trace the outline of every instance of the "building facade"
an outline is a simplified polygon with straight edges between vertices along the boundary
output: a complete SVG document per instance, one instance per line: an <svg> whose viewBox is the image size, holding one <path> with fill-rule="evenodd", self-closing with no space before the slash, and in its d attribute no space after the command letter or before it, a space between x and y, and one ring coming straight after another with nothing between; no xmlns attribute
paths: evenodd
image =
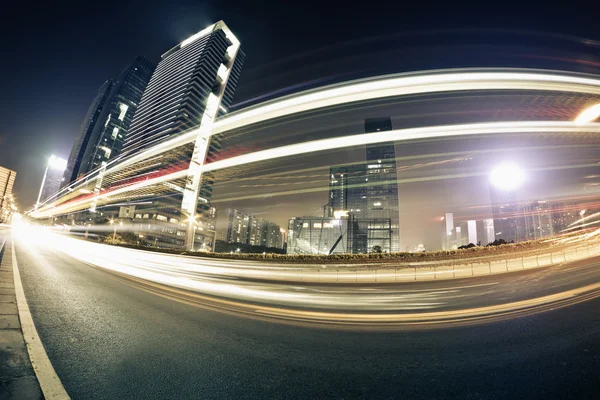
<svg viewBox="0 0 600 400"><path fill-rule="evenodd" d="M390 142L366 146L366 163L330 167L330 173L328 217L349 218L348 251L354 253L364 253L372 251L377 245L384 252L400 252L399 226L398 190L394 144ZM364 123L366 133L370 133L393 130L390 117L366 119Z"/></svg>
<svg viewBox="0 0 600 400"><path fill-rule="evenodd" d="M228 209L228 224L225 239L228 243L241 243L256 246L261 246L271 248L283 248L282 230L280 226L272 222L257 216L253 216L236 209Z"/></svg>
<svg viewBox="0 0 600 400"><path fill-rule="evenodd" d="M12 207L14 204L14 199L13 190L14 184L16 177L16 172L7 168L0 166L0 222L8 222L13 211Z"/></svg>
<svg viewBox="0 0 600 400"><path fill-rule="evenodd" d="M225 114L230 106L244 60L244 54L237 39L224 23L220 21L197 33L163 54L142 96L129 130L124 139L121 153L123 158L130 157L164 141L194 131L197 138L196 142L188 142L168 153L171 160L168 164L160 161L149 162L140 168L139 174L166 174L176 171L187 171L187 177L182 185L165 183L170 189L170 193L157 196L138 197L135 215L161 216L162 224L174 224L163 228L168 232L177 230L177 236L163 235L158 231L150 240L160 247L184 247L195 250L213 250L216 239L215 209L210 203L213 187L213 176L209 173L200 175L197 167L205 161L211 161L217 158L220 150L220 137L203 138L200 132L208 132L212 123L217 117ZM180 233L183 226L185 233Z"/></svg>
<svg viewBox="0 0 600 400"><path fill-rule="evenodd" d="M109 80L102 85L87 112L71 152L65 172L62 187L66 186L120 155L124 142L141 99L155 67L153 63L143 57L137 57L134 62L127 66L115 80Z"/></svg>
<svg viewBox="0 0 600 400"><path fill-rule="evenodd" d="M230 243L248 243L249 220L250 216L236 209L228 209L229 220L225 240Z"/></svg>

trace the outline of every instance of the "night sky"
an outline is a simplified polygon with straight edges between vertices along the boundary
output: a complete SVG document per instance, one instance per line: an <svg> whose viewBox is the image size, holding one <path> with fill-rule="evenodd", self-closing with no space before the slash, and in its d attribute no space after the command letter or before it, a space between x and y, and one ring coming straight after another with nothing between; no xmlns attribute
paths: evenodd
<svg viewBox="0 0 600 400"><path fill-rule="evenodd" d="M240 40L247 57L233 103L251 102L270 92L287 88L294 90L361 76L428 67L487 65L487 53L446 51L430 52L446 45L444 30L461 31L457 41L466 40L472 46L502 44L506 32L496 32L492 38L481 34L481 29L501 28L513 33L523 29L535 32L550 32L600 40L597 16L587 5L570 2L568 7L554 8L545 2L538 5L525 5L521 2L483 2L477 6L460 7L448 1L437 5L430 2L356 2L320 2L182 1L175 0L158 4L149 1L101 2L12 3L10 12L6 7L0 27L3 40L2 84L0 118L0 165L17 170L16 193L23 209L29 207L35 200L45 165L44 160L52 153L67 158L85 113L97 89L105 80L116 76L138 54L157 61L163 52L215 21L223 18ZM558 36L558 41L569 42L583 52L599 53L597 43ZM593 54L586 64L585 72L597 73L598 69ZM552 56L543 61L533 56L531 63L552 62ZM509 40L520 43L514 34ZM438 54L434 63L432 53Z"/></svg>

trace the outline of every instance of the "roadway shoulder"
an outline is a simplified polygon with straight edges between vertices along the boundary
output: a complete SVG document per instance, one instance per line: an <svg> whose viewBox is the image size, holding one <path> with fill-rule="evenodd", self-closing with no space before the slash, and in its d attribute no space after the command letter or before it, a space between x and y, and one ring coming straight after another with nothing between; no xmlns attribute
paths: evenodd
<svg viewBox="0 0 600 400"><path fill-rule="evenodd" d="M13 399L17 400L43 399L42 391L31 363L21 327L17 306L13 272L12 253L10 239L0 237L0 398L8 400Z"/></svg>

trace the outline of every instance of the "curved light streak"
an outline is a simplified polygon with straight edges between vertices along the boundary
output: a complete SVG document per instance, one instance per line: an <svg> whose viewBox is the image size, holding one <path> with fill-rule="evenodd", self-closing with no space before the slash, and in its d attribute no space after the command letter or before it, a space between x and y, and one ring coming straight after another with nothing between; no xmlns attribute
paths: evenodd
<svg viewBox="0 0 600 400"><path fill-rule="evenodd" d="M514 133L591 133L600 132L600 123L595 123L580 125L570 121L517 121L513 122L483 123L439 126L403 129L381 132L354 135L318 140L279 147L247 154L202 165L199 169L202 173L212 171L281 158L317 152L392 141L404 141L435 138ZM53 207L47 206L31 214L36 218L43 218L69 211L86 208L85 206L92 203L93 198L88 198L77 201L67 203ZM103 199L109 196L136 190L158 183L182 177L182 171L145 181L104 193L97 198Z"/></svg>
<svg viewBox="0 0 600 400"><path fill-rule="evenodd" d="M411 73L397 74L346 82L288 96L232 113L217 121L213 124L212 134L221 133L248 125L288 115L336 105L387 97L439 92L485 90L531 90L571 92L594 94L600 94L600 80L592 78L557 74L556 72L547 70L509 69L503 72L475 69L452 69L446 70L429 71L417 74Z"/></svg>
<svg viewBox="0 0 600 400"><path fill-rule="evenodd" d="M57 251L78 260L118 274L153 288L162 285L162 294L182 294L178 289L186 290L184 300L202 299L205 304L220 307L226 306L229 311L270 316L279 319L332 323L385 324L413 323L418 322L436 323L474 319L482 320L512 312L537 312L541 306L555 307L600 296L600 282L585 285L585 274L581 275L581 286L565 285L541 297L512 301L504 295L489 305L478 307L471 306L469 299L483 292L493 292L498 282L477 282L451 281L425 288L392 286L380 287L375 291L366 290L361 282L330 282L330 286L315 286L310 283L321 282L324 275L338 272L313 269L305 270L300 266L270 268L257 262L245 262L230 260L216 260L156 253L115 247L73 239L36 227L16 226L16 239L23 243L21 248L41 264L49 265L44 255L51 251ZM366 271L376 277L378 271Z"/></svg>
<svg viewBox="0 0 600 400"><path fill-rule="evenodd" d="M583 124L592 122L598 118L600 117L600 104L596 104L596 105L590 107L586 109L578 115L575 121L578 124Z"/></svg>
<svg viewBox="0 0 600 400"><path fill-rule="evenodd" d="M206 164L201 167L202 172L212 171L257 162L321 151L331 150L392 141L396 142L434 138L511 133L558 133L562 132L577 133L589 133L600 132L600 123L578 125L570 121L516 121L514 122L482 123L425 127L421 128L412 128L354 135L318 140L279 147L247 154Z"/></svg>
<svg viewBox="0 0 600 400"><path fill-rule="evenodd" d="M481 69L451 69L388 75L380 77L361 79L302 92L266 102L229 114L215 122L206 135L209 136L256 123L293 114L346 103L369 100L377 98L450 91L491 90L517 90L556 91L595 94L600 94L600 80L588 77L566 75L557 71L522 69L489 70ZM200 132L197 128L186 133L161 143L133 156L125 158L117 158L107 164L105 173L113 173L137 162L194 141ZM66 193L79 185L73 185L62 189L59 193ZM97 175L100 170L96 170L86 176L86 181Z"/></svg>

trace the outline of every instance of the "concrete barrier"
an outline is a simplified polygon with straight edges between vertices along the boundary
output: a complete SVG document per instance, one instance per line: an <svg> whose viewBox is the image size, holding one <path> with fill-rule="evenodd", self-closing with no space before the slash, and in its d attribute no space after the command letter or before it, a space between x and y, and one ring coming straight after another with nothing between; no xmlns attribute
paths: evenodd
<svg viewBox="0 0 600 400"><path fill-rule="evenodd" d="M505 273L515 271L538 268L587 258L600 255L600 245L590 245L567 249L560 252L488 262L472 263L456 265L445 265L389 268L372 269L346 268L339 266L335 268L294 268L284 269L272 268L270 277L263 277L267 279L286 281L295 281L333 283L386 283L454 279Z"/></svg>

